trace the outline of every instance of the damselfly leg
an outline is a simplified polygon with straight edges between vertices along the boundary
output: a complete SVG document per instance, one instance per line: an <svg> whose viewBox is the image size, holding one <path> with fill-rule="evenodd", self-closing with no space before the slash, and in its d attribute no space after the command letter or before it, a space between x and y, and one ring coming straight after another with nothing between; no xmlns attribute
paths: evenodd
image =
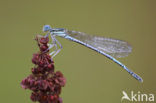
<svg viewBox="0 0 156 103"><path fill-rule="evenodd" d="M61 51L62 47L61 43L55 38L55 34L54 36L52 32L50 34L52 40L52 44L50 45L55 46L55 50L50 53L51 56L52 54L52 59L54 57ZM58 48L57 44L58 44L60 48ZM50 46L49 49L51 49Z"/></svg>

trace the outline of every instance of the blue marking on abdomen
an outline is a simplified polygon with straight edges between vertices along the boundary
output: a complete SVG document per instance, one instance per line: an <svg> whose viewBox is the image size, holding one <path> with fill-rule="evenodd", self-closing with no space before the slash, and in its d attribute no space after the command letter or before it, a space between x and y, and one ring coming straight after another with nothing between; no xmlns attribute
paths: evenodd
<svg viewBox="0 0 156 103"><path fill-rule="evenodd" d="M123 64L116 59L110 55L105 53L90 45L81 41L74 38L68 35L67 35L63 38L65 38L72 41L76 42L85 46L103 55L110 59L123 68L136 79L140 81L141 82L143 82L142 78L133 72L129 69Z"/></svg>

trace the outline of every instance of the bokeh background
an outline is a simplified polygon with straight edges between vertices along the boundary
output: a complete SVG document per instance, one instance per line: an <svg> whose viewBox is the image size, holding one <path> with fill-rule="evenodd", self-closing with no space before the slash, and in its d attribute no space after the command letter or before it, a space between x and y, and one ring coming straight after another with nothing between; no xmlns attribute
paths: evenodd
<svg viewBox="0 0 156 103"><path fill-rule="evenodd" d="M67 84L63 89L61 96L63 99L64 103L120 103L123 89L129 94L132 90L136 93L139 91L147 94L151 93L156 94L156 84L155 80L156 76L156 69L155 65L156 51L156 2L155 0L24 0L1 0L0 3L0 75L0 103L33 103L29 98L30 94L30 90L23 90L20 85L21 80L29 75L33 65L31 62L32 54L38 51L38 49L35 41L33 40L36 34L43 34L42 29L43 25L48 24L53 27L64 28L88 33L89 34L115 38L127 41L132 45L133 49L132 53L128 57L119 59L122 62L138 74L145 80L142 84L130 76L127 72L110 60L99 54L80 45L58 37L58 39L64 47L60 53L54 58L56 70L62 71L67 80ZM129 101L122 101L126 103Z"/></svg>

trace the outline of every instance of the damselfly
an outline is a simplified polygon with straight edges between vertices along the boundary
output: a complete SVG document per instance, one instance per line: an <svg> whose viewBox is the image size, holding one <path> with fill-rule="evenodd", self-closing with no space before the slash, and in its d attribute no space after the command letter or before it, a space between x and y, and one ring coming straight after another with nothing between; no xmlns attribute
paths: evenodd
<svg viewBox="0 0 156 103"><path fill-rule="evenodd" d="M85 33L74 31L70 31L66 29L62 28L51 28L50 25L46 25L43 27L43 31L45 32L49 32L44 36L46 37L50 35L50 36L52 40L52 44L49 44L49 49L50 49L54 47L57 48L49 54L53 56L52 57L56 56L60 51L62 49L62 45L61 44L55 37L55 36L59 36L64 38L75 42L85 46L103 55L116 63L124 69L136 79L141 82L143 82L143 79L135 73L129 69L123 64L113 57L119 57L117 58L128 56L132 49L130 45L127 42L115 39L107 38L102 37L98 36L89 35ZM60 47L60 48L57 47L57 43Z"/></svg>

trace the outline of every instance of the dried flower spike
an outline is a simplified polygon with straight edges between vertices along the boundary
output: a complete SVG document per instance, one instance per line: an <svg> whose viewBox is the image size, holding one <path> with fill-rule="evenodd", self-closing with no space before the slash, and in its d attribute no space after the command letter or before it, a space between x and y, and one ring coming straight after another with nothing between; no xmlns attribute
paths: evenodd
<svg viewBox="0 0 156 103"><path fill-rule="evenodd" d="M39 35L40 36L37 36L35 40L37 41L40 51L40 52L33 54L32 63L35 64L35 67L32 68L32 74L31 74L23 80L22 80L21 84L22 88L27 89L33 90L32 91L32 93L30 97L32 101L36 102L37 101L40 103L62 103L62 98L59 97L59 96L61 92L61 88L65 86L66 80L63 75L60 71L56 71L55 73L54 67L54 63L51 57L48 53L49 53L48 46L49 39L48 37L44 37Z"/></svg>

